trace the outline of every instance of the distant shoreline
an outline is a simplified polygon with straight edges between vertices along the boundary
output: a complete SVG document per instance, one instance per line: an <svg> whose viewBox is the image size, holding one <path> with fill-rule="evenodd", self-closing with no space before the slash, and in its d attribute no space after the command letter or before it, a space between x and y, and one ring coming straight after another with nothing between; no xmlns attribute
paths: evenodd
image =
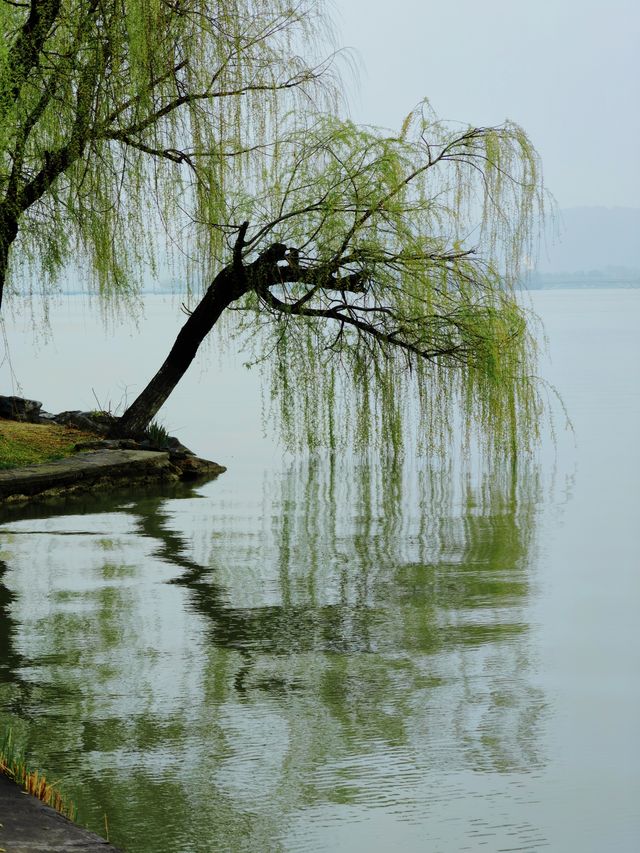
<svg viewBox="0 0 640 853"><path fill-rule="evenodd" d="M552 290L588 290L607 289L616 290L640 289L640 278L631 280L615 280L577 279L556 277L546 281L534 280L522 280L518 282L518 289L527 291ZM150 290L144 289L139 292L139 296L163 296L184 299L184 294L177 290L165 289L158 289ZM79 296L88 297L98 297L98 293L88 290L61 290L51 294L51 298ZM18 293L14 295L21 298L39 298L40 294Z"/></svg>
<svg viewBox="0 0 640 853"><path fill-rule="evenodd" d="M546 282L534 281L524 281L520 283L520 287L525 290L588 290L607 289L611 290L620 289L624 290L640 288L640 280L623 281L611 280L591 280L556 279Z"/></svg>

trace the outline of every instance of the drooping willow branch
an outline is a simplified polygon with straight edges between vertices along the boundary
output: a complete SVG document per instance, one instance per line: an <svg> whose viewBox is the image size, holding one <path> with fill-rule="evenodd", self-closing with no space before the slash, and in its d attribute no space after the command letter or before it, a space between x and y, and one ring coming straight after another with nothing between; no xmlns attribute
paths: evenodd
<svg viewBox="0 0 640 853"><path fill-rule="evenodd" d="M426 317L402 317L389 305L371 305L348 302L345 298L347 294L367 295L367 275L362 272L351 272L340 276L327 270L326 266L301 266L294 250L288 250L284 244L274 244L250 268L249 283L267 307L278 314L301 317L330 320L355 329L360 333L371 337L383 346L396 348L416 357L432 361L445 356L452 357L459 356L467 348L463 343L426 347L410 341L409 334L411 325L416 326L416 338L428 322ZM271 287L280 286L288 283L312 285L302 296L293 302L281 300L271 291ZM328 292L341 292L343 300L326 308L313 308L307 304L319 294ZM452 318L436 317L437 322L457 323ZM288 261L288 266L277 264L283 259ZM373 314L378 322L367 318Z"/></svg>

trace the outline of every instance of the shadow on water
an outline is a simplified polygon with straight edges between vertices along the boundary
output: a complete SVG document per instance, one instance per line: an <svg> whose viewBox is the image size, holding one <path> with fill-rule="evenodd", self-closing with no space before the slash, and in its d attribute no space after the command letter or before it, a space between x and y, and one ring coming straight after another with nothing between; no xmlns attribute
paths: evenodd
<svg viewBox="0 0 640 853"><path fill-rule="evenodd" d="M179 850L210 840L203 850L287 850L286 827L302 809L318 809L324 821L336 819L332 808L368 809L373 804L414 821L425 820L425 798L455 773L526 773L541 765L537 729L545 700L535 685L526 611L540 484L534 465L520 472L498 467L479 478L455 468L310 460L265 475L261 490L221 499L216 486L77 501L49 512L56 530L46 528L47 509L31 507L15 514L0 532L10 536L22 567L30 560L26 533L70 537L69 548L82 548L81 535L95 539L98 520L138 546L133 558L89 548L80 562L30 614L25 588L0 586L0 642L7 653L2 676L20 693L20 677L44 682L41 694L28 697L24 713L3 702L2 715L46 717L24 734L44 764L80 781L80 805L99 831L103 808L108 812L116 841L132 850L160 851L168 831Z"/></svg>
<svg viewBox="0 0 640 853"><path fill-rule="evenodd" d="M11 590L5 583L5 577L8 571L7 563L0 558L0 697L3 707L14 713L19 713L22 709L18 700L27 687L22 683L19 673L24 661L16 649L15 637L17 632L16 622L11 615L11 606L15 598Z"/></svg>
<svg viewBox="0 0 640 853"><path fill-rule="evenodd" d="M525 629L518 618L494 620L483 609L508 611L526 598L530 582L526 571L532 542L537 483L535 477L527 476L527 495L515 483L493 477L477 487L464 480L453 486L453 471L430 471L412 482L401 468L383 471L366 464L354 468L354 479L338 483L334 464L326 471L316 463L289 469L281 478L278 497L273 497L271 484L266 485L261 517L271 521L271 530L252 545L242 543L239 555L218 529L210 533L217 545L201 564L185 557L189 550L183 537L170 529L170 513L159 504L152 517L138 518L140 531L163 540L157 554L185 570L174 582L190 590L192 607L208 621L212 644L250 652L288 655L311 651L351 654L401 649L432 653L453 645L475 645L510 637ZM263 587L277 588L277 604L254 601L248 606L235 606L223 581L231 561L239 557L240 569L264 565L266 552L272 576L256 576L256 594ZM390 631L394 610L408 607L416 617L407 624L404 610L402 623ZM475 612L478 618L464 618Z"/></svg>

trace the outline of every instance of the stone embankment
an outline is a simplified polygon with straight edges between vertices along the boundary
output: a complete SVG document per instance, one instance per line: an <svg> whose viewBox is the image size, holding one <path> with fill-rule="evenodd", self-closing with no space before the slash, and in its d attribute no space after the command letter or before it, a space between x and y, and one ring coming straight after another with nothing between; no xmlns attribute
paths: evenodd
<svg viewBox="0 0 640 853"><path fill-rule="evenodd" d="M0 849L10 853L65 853L69 851L76 853L118 853L117 849L100 837L73 823L52 808L45 805L37 799L25 793L12 781L0 773Z"/></svg>
<svg viewBox="0 0 640 853"><path fill-rule="evenodd" d="M0 504L21 502L89 491L110 489L137 484L165 483L194 480L215 476L227 470L224 466L200 458L174 438L168 437L165 446L160 447L150 439L136 441L129 439L110 440L98 437L108 432L108 417L98 413L71 411L54 415L42 411L42 403L15 397L0 397L0 417L31 423L72 425L96 433L96 439L76 444L74 454L62 459L0 471Z"/></svg>

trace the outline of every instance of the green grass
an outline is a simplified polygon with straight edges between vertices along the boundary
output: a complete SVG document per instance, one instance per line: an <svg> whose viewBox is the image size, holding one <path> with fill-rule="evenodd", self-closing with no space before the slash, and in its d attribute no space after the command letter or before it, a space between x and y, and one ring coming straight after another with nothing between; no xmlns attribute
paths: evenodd
<svg viewBox="0 0 640 853"><path fill-rule="evenodd" d="M145 433L145 437L149 439L155 446L165 448L169 446L171 436L163 425L156 420L153 420L149 425Z"/></svg>
<svg viewBox="0 0 640 853"><path fill-rule="evenodd" d="M13 741L11 729L7 729L0 745L0 771L14 781L28 793L55 809L66 817L73 821L77 820L77 810L74 803L65 799L57 787L57 783L49 783L44 774L27 766L23 752L17 749Z"/></svg>
<svg viewBox="0 0 640 853"><path fill-rule="evenodd" d="M77 442L97 438L94 434L88 433L71 427L54 424L32 424L0 419L0 469L8 469L55 460L71 455Z"/></svg>

